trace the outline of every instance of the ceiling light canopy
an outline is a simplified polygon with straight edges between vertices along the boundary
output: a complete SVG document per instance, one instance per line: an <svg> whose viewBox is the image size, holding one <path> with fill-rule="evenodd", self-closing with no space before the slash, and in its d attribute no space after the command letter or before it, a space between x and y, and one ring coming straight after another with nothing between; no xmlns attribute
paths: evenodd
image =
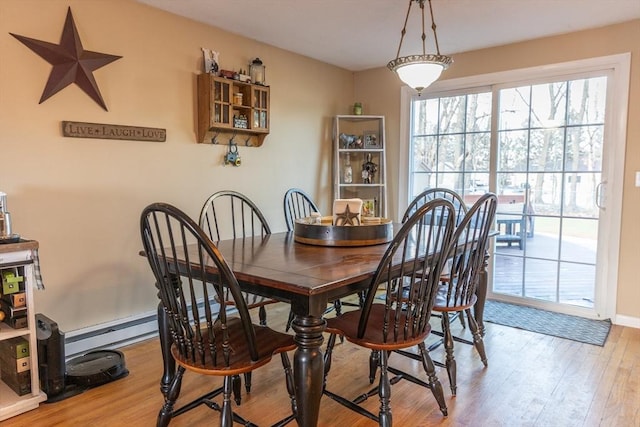
<svg viewBox="0 0 640 427"><path fill-rule="evenodd" d="M436 50L436 54L427 54L425 46L426 35L425 34L425 28L424 5L426 0L409 0L409 5L406 16L404 26L401 32L401 36L396 58L388 63L387 67L396 73L403 82L417 91L419 95L426 88L439 78L442 71L446 69L453 61L451 57L440 54L436 30L436 26L433 15L431 0L428 0L435 46ZM414 2L418 3L421 11L422 27L422 54L404 56L400 57L400 53L404 37L406 33L406 28L412 6Z"/></svg>

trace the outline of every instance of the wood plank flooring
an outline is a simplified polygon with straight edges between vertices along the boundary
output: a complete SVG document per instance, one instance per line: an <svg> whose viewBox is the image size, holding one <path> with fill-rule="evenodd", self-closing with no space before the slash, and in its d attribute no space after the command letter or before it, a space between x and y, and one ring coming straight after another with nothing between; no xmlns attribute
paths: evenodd
<svg viewBox="0 0 640 427"><path fill-rule="evenodd" d="M430 391L404 381L392 387L391 402L394 426L525 426L564 427L579 426L640 427L640 329L613 326L604 348L487 323L485 342L489 366L484 368L472 346L456 343L456 357L458 365L458 396L451 397L446 371L437 367L437 372L445 391L449 413L448 418L442 416ZM154 339L120 349L124 353L130 374L126 378L101 386L57 403L43 404L37 409L2 422L0 426L79 426L83 427L154 426L162 400L158 385L162 369L158 340ZM270 364L254 372L251 395L243 394L243 402L236 412L262 426L270 424L288 415L289 405L280 358L274 358ZM328 379L328 389L353 398L368 389L368 352L346 342L335 347L332 369ZM319 425L323 427L369 427L375 423L344 408L327 397L323 397ZM171 427L217 426L220 415L204 406L173 419ZM200 377L186 373L181 398L185 401L221 383L221 379ZM269 307L268 323L276 329L284 328L289 308L282 303ZM420 371L421 365L394 354L389 364ZM370 410L377 414L377 396L366 401ZM444 361L443 351L441 347L432 352L432 359ZM469 331L459 331L467 337Z"/></svg>

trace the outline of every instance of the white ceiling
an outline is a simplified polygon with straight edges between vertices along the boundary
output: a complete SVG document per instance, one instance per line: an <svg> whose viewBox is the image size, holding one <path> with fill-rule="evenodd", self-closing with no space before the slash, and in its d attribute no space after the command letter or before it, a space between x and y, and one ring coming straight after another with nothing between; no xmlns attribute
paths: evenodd
<svg viewBox="0 0 640 427"><path fill-rule="evenodd" d="M287 50L354 71L384 66L395 57L409 1L405 0L137 0L137 1ZM602 26L640 18L640 0L432 0L441 54L454 55L461 52ZM421 53L419 21L410 19L401 55ZM433 53L435 49L429 27L428 8L424 7L427 14L427 53ZM414 4L410 17L418 19L419 8Z"/></svg>

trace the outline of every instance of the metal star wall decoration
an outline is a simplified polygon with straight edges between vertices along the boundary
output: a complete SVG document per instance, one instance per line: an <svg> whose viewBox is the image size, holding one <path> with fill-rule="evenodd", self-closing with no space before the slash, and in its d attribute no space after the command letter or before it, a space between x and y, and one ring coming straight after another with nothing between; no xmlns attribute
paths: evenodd
<svg viewBox="0 0 640 427"><path fill-rule="evenodd" d="M10 33L13 36L53 66L39 103L43 102L72 83L76 84L106 111L108 111L92 72L123 57L84 50L72 15L71 8L69 7L59 45Z"/></svg>
<svg viewBox="0 0 640 427"><path fill-rule="evenodd" d="M336 225L360 225L358 218L358 212L352 213L350 210L349 204L347 202L344 212L340 213L336 213Z"/></svg>

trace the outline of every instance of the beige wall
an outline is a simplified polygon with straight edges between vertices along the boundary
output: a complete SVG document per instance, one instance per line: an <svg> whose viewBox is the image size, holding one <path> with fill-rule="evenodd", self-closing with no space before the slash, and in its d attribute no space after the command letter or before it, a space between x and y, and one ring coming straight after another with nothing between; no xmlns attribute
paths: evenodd
<svg viewBox="0 0 640 427"><path fill-rule="evenodd" d="M632 52L630 89L624 179L618 289L617 296L617 315L634 318L636 323L640 321L640 283L636 266L640 258L640 228L638 224L638 213L640 209L640 189L634 186L635 172L640 170L640 78L640 19L602 28L454 55L454 64L443 75L442 79L450 79L602 56L628 52ZM395 144L399 137L400 105L400 83L396 76L385 68L378 68L355 74L355 98L362 101L366 113L385 115L387 124L388 172L389 181L393 183L400 172L398 168L398 151ZM390 212L397 212L398 195L395 185L390 185Z"/></svg>
<svg viewBox="0 0 640 427"><path fill-rule="evenodd" d="M40 242L40 255L46 290L36 293L36 309L55 320L65 332L154 310L157 304L152 278L145 260L137 255L141 247L138 225L141 208L154 201L168 201L195 217L208 194L221 189L234 189L248 194L263 210L275 231L285 230L281 200L286 189L294 185L308 190L326 210L331 200L330 138L332 116L347 113L353 97L353 73L126 0L1 0L0 9L0 191L6 191L16 233ZM201 46L219 50L222 68L243 69L257 55L266 65L267 82L271 87L271 132L261 148L240 148L242 167L221 166L226 147L195 143L196 115L195 77L201 70ZM38 103L52 66L7 33L13 33L58 44L69 5L85 49L124 57L93 73L110 112L106 112L74 84L39 105ZM166 143L65 138L60 135L63 120L165 128L168 134Z"/></svg>

